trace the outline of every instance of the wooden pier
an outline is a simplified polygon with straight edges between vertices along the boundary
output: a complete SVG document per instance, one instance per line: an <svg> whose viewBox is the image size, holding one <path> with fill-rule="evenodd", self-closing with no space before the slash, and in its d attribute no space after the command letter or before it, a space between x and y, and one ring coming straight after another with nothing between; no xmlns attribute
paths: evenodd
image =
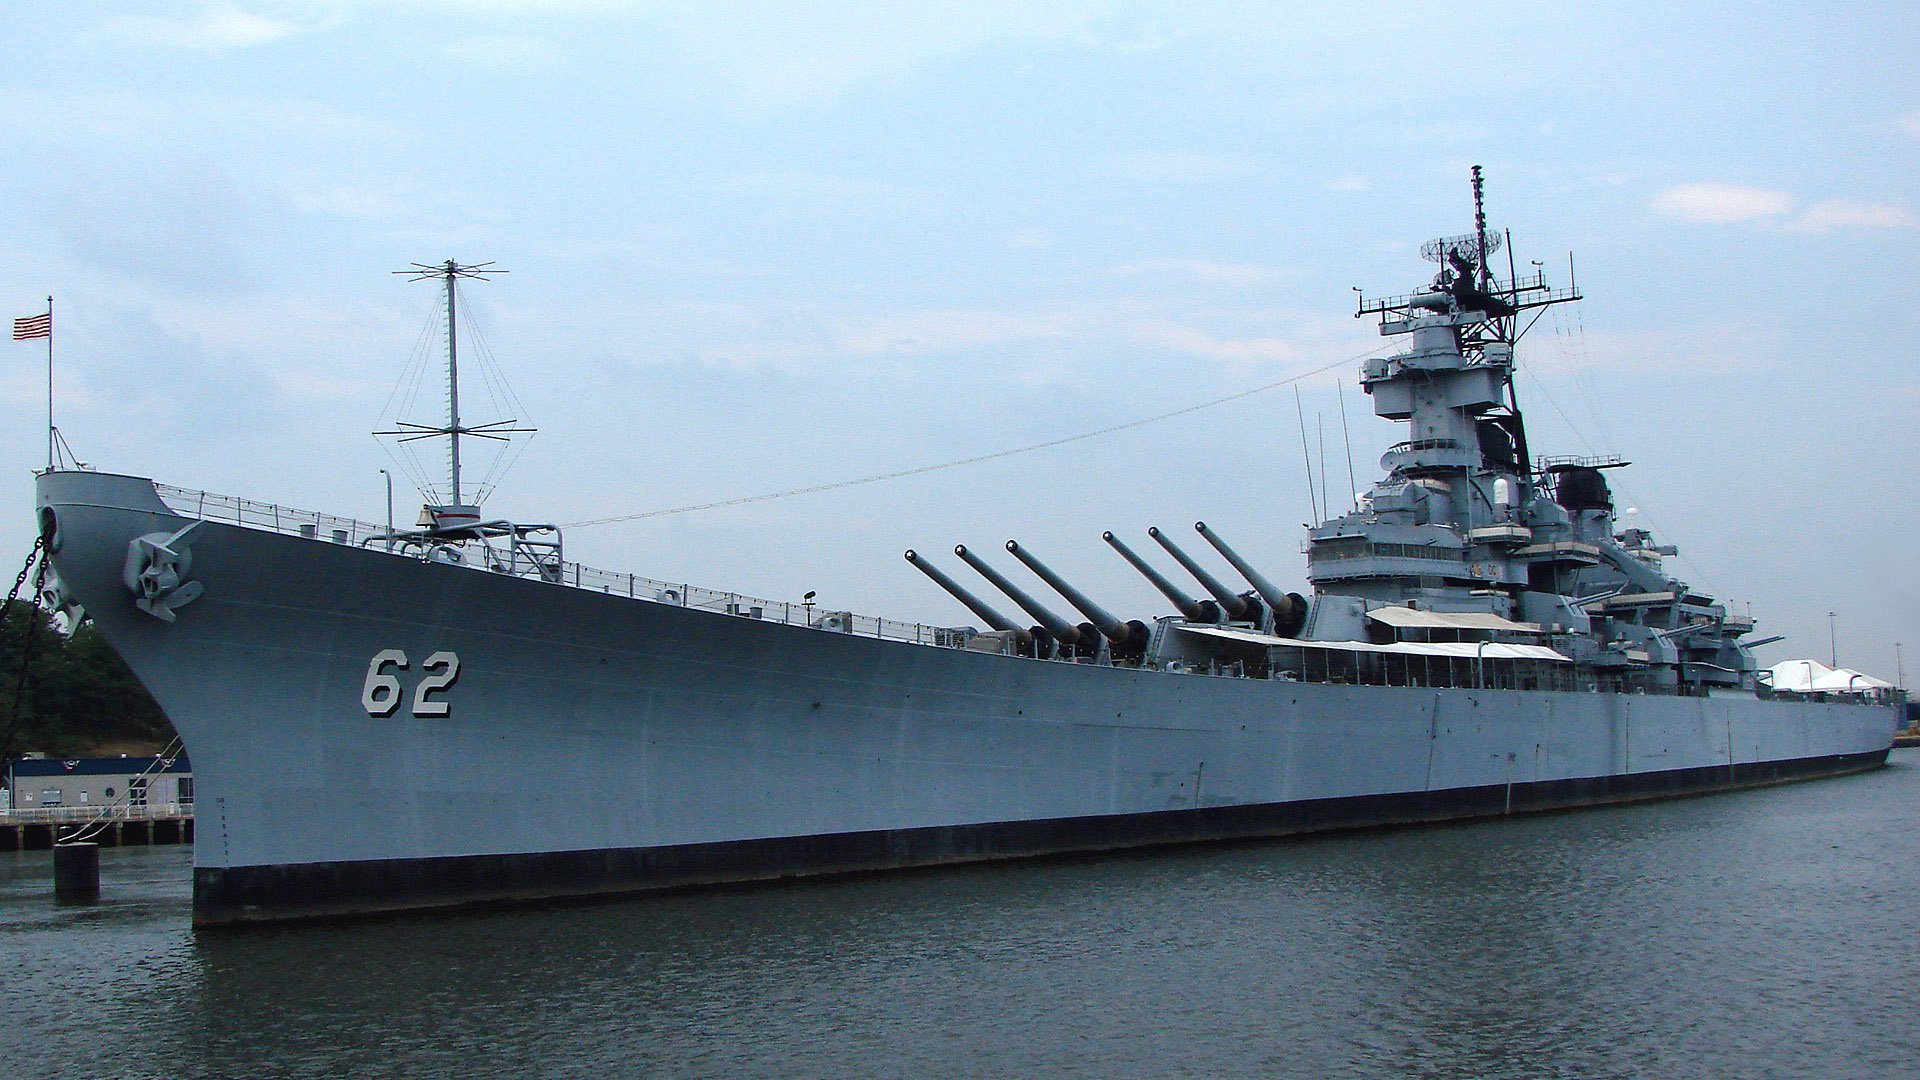
<svg viewBox="0 0 1920 1080"><path fill-rule="evenodd" d="M0 852L50 849L59 842L85 840L106 847L193 843L194 837L194 816L192 803L173 803L144 806L54 807L0 810Z"/></svg>

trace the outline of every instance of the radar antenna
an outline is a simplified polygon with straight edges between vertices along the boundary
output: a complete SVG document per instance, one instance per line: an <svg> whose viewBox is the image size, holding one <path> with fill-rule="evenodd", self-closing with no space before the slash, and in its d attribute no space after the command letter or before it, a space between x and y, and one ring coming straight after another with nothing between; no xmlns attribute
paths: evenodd
<svg viewBox="0 0 1920 1080"><path fill-rule="evenodd" d="M1480 244L1489 244L1488 255L1501 250L1503 246L1502 236L1497 232L1487 236L1472 234L1438 238L1425 242L1420 248L1423 259L1445 266L1449 253L1458 253L1477 262L1481 262Z"/></svg>
<svg viewBox="0 0 1920 1080"><path fill-rule="evenodd" d="M449 439L450 509L457 511L462 507L461 476L461 438L468 437L506 442L511 434L532 434L538 429L515 426L518 420L508 419L469 426L463 425L460 419L457 332L457 280L464 279L488 281L491 275L509 273L490 262L464 265L450 259L440 264L413 263L409 268L391 273L406 276L409 281L443 280L445 289L448 407L446 425L430 425L395 419L396 430L374 432L375 436L390 436L402 443L443 436Z"/></svg>
<svg viewBox="0 0 1920 1080"><path fill-rule="evenodd" d="M1492 279L1489 263L1493 249L1488 247L1488 235L1484 202L1482 167L1476 164L1471 167L1472 186L1474 202L1477 245L1477 254L1475 258L1479 266L1479 284L1483 290L1488 287Z"/></svg>
<svg viewBox="0 0 1920 1080"><path fill-rule="evenodd" d="M1509 239L1487 224L1483 170L1476 164L1471 171L1475 232L1438 238L1421 245L1421 257L1442 267L1429 289L1417 293L1370 299L1361 292L1355 317L1379 313L1384 332L1403 333L1412 325L1407 321L1431 309L1431 297L1437 292L1452 293L1454 310L1480 313L1484 316L1479 329L1469 329L1466 344L1478 345L1490 340L1513 345L1538 318L1538 313L1522 327L1520 313L1581 299L1577 286L1558 288L1548 285L1536 262L1532 273L1522 277L1514 267ZM1490 257L1505 247L1509 252L1509 278L1503 281L1494 276Z"/></svg>

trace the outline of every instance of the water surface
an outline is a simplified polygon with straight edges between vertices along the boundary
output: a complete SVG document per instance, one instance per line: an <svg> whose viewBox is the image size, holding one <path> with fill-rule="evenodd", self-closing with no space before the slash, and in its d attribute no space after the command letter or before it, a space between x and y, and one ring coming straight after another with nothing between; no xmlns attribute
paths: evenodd
<svg viewBox="0 0 1920 1080"><path fill-rule="evenodd" d="M908 873L818 883L457 916L413 916L353 924L197 934L187 928L190 848L103 850L103 902L84 909L54 905L48 853L0 854L0 936L9 1023L0 1026L0 1073L15 1076L605 1076L636 1075L971 1076L1882 1077L1920 1073L1920 947L1913 930L1920 862L1920 752L1896 751L1893 767L1870 775L1700 799L1436 828Z"/></svg>

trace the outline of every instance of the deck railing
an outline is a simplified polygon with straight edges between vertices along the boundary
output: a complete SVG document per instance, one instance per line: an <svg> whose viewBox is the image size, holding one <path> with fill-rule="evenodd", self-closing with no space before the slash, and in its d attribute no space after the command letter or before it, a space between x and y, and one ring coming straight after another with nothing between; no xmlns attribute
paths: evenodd
<svg viewBox="0 0 1920 1080"><path fill-rule="evenodd" d="M0 825L145 821L194 817L193 802L149 803L137 806L120 802L107 804L84 804L0 809Z"/></svg>
<svg viewBox="0 0 1920 1080"><path fill-rule="evenodd" d="M967 635L960 629L885 619L799 603L771 601L742 594L588 567L576 562L561 563L557 584L725 614L818 629L944 647L964 645ZM389 534L385 527L347 518L156 483L157 494L176 514L359 547ZM484 568L491 560L474 558L468 564Z"/></svg>

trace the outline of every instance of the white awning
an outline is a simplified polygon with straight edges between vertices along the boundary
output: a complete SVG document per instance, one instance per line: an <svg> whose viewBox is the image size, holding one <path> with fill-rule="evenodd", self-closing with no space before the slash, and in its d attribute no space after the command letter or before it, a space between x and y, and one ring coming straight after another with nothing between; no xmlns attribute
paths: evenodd
<svg viewBox="0 0 1920 1080"><path fill-rule="evenodd" d="M1517 622L1489 613L1469 613L1441 612L1397 606L1386 606L1368 610L1366 614L1371 619L1396 628L1417 628L1490 631L1537 634L1543 631L1539 624Z"/></svg>
<svg viewBox="0 0 1920 1080"><path fill-rule="evenodd" d="M1176 629L1204 636L1252 644L1268 646L1294 644L1296 640L1262 633L1241 628L1200 624L1182 623L1176 625Z"/></svg>
<svg viewBox="0 0 1920 1080"><path fill-rule="evenodd" d="M1815 660L1808 659L1785 660L1761 672L1762 680L1770 685L1775 691L1802 692L1812 692L1814 683L1823 676L1831 675L1835 670Z"/></svg>
<svg viewBox="0 0 1920 1080"><path fill-rule="evenodd" d="M1266 646L1286 646L1361 653L1439 656L1467 659L1521 659L1571 663L1571 659L1555 650L1544 646L1499 642L1404 642L1386 644L1352 641L1319 641L1275 636L1239 628L1193 624L1178 624L1178 630L1221 639Z"/></svg>
<svg viewBox="0 0 1920 1080"><path fill-rule="evenodd" d="M1858 671L1846 668L1839 668L1814 682L1813 686L1815 690L1826 692L1859 692L1870 689L1894 689L1893 684Z"/></svg>
<svg viewBox="0 0 1920 1080"><path fill-rule="evenodd" d="M1872 676L1847 668L1833 668L1812 659L1782 661L1766 671L1768 685L1775 691L1799 693L1857 693L1870 690L1893 689L1892 684Z"/></svg>

